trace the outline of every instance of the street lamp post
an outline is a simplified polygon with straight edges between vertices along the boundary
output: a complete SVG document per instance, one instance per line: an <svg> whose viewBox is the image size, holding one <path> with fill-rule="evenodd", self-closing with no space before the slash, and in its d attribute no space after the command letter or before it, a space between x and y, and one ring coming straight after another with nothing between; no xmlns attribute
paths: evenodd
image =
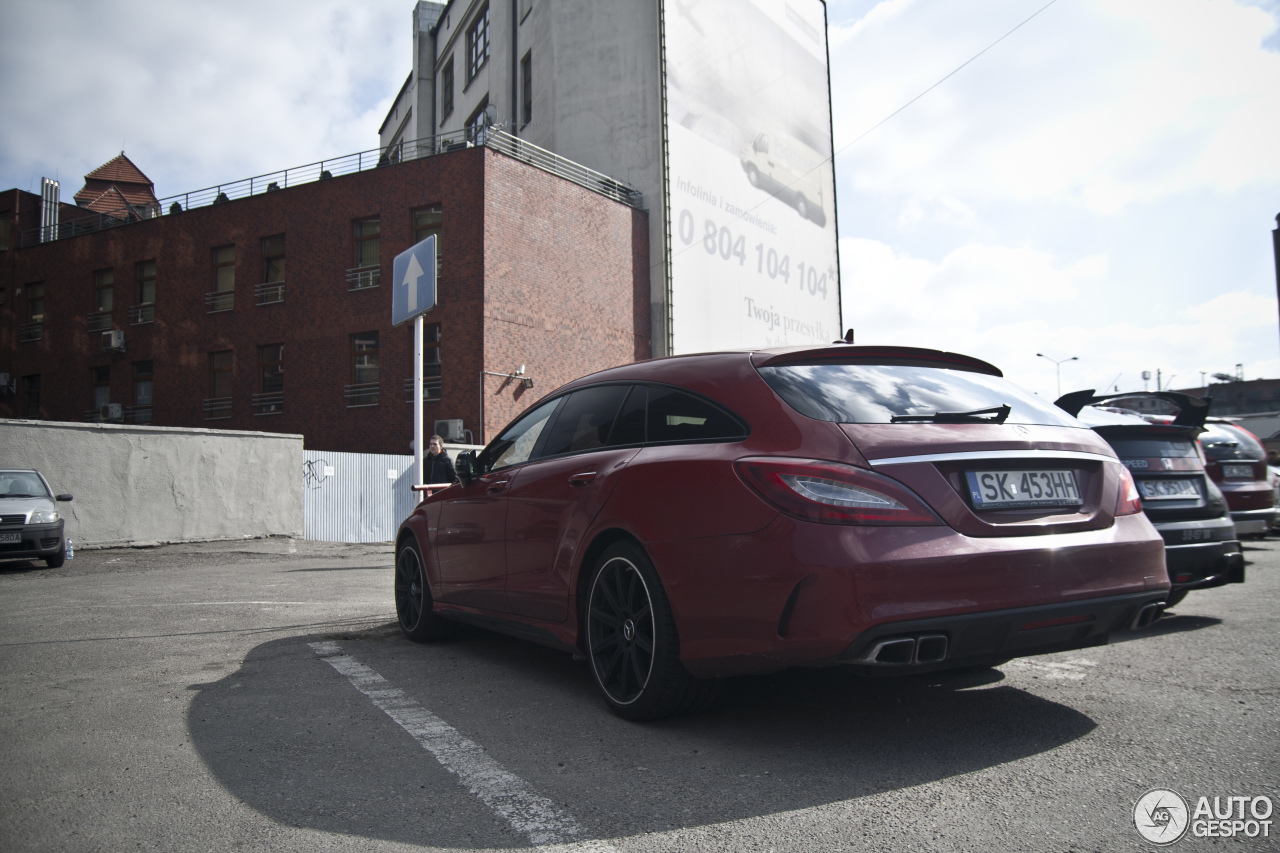
<svg viewBox="0 0 1280 853"><path fill-rule="evenodd" d="M1053 359L1042 353L1037 353L1036 355L1054 363L1057 377L1057 391L1058 397L1061 397L1061 388L1060 367L1062 363L1078 360L1078 357L1072 357L1059 360Z"/></svg>

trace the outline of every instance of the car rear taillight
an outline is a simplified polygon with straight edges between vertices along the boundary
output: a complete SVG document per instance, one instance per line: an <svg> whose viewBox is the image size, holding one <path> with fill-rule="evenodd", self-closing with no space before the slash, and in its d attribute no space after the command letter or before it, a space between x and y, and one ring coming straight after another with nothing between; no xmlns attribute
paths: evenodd
<svg viewBox="0 0 1280 853"><path fill-rule="evenodd" d="M1122 465L1118 468L1120 475L1120 494L1114 515L1119 516L1138 513L1142 511L1142 505L1139 492L1133 477L1128 468Z"/></svg>
<svg viewBox="0 0 1280 853"><path fill-rule="evenodd" d="M870 471L828 462L770 457L741 459L734 463L740 477L766 500L788 515L806 520L836 524L871 525L939 525L943 523L921 499L898 481Z"/></svg>

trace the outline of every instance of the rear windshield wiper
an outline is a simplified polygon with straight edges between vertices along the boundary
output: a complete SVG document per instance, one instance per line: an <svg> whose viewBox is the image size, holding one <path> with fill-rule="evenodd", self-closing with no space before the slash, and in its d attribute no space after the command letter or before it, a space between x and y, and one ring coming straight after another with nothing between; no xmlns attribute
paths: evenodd
<svg viewBox="0 0 1280 853"><path fill-rule="evenodd" d="M997 407L966 412L936 412L931 414L891 416L889 423L924 422L949 424L972 423L984 423L1003 424L1011 412L1011 407L1005 404Z"/></svg>

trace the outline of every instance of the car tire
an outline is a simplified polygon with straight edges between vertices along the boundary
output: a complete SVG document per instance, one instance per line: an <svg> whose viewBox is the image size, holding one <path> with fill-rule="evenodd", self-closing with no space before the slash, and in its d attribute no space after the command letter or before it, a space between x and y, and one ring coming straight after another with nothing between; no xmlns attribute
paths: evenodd
<svg viewBox="0 0 1280 853"><path fill-rule="evenodd" d="M395 576L395 602L399 625L405 636L416 642L425 642L440 639L445 635L447 627L444 620L432 611L433 601L420 551L415 540L408 538L397 553Z"/></svg>
<svg viewBox="0 0 1280 853"><path fill-rule="evenodd" d="M801 194L796 197L795 207L800 216L805 219L809 218L809 208L807 200L803 194Z"/></svg>
<svg viewBox="0 0 1280 853"><path fill-rule="evenodd" d="M679 641L674 619L659 577L644 550L634 543L625 540L608 547L595 563L588 587L584 617L587 656L594 679L608 705L618 715L635 722L687 715L705 707L714 697L720 683L694 678L679 661Z"/></svg>
<svg viewBox="0 0 1280 853"><path fill-rule="evenodd" d="M760 185L760 178L757 168L752 164L748 164L746 168L747 177L751 185L758 188Z"/></svg>
<svg viewBox="0 0 1280 853"><path fill-rule="evenodd" d="M64 537L62 541L58 552L50 556L43 558L47 568L58 568L64 565L66 558L66 541Z"/></svg>

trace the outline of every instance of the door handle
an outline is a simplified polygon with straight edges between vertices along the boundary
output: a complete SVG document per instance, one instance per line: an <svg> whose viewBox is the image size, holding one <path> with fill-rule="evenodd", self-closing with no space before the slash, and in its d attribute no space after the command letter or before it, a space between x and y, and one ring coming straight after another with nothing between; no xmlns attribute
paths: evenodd
<svg viewBox="0 0 1280 853"><path fill-rule="evenodd" d="M510 480L503 480L495 481L488 484L487 491L490 493L498 492L504 490Z"/></svg>
<svg viewBox="0 0 1280 853"><path fill-rule="evenodd" d="M597 475L596 471L576 473L569 478L569 482L571 486L583 486L593 481Z"/></svg>

